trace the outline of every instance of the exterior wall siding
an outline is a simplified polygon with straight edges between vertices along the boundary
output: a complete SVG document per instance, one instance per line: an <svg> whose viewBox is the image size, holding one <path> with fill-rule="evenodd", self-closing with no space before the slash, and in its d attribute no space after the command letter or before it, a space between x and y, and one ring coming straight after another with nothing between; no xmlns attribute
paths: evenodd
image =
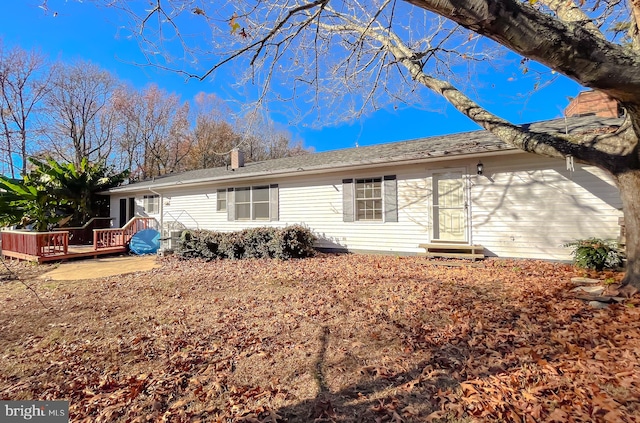
<svg viewBox="0 0 640 423"><path fill-rule="evenodd" d="M165 227L233 231L251 227L302 224L308 226L319 238L317 247L404 254L423 253L417 245L430 242L432 234L432 174L448 168L469 169L466 176L469 210L469 241L484 246L489 256L571 260L570 250L562 245L575 239L590 237L615 238L619 230L617 219L622 215L618 192L611 178L597 168L575 165L575 172L566 171L564 162L522 153L482 159L485 169L484 176L475 175L476 160L455 160L435 163L391 166L383 168L292 177L241 182L230 185L213 184L184 188L180 186L156 189L162 196L162 220ZM387 175L397 175L398 222L343 222L343 179L381 177ZM229 221L225 211L216 211L216 189L279 184L279 221ZM111 195L111 216L118 220L120 196ZM143 215L142 198L149 191L136 194L137 214Z"/></svg>
<svg viewBox="0 0 640 423"><path fill-rule="evenodd" d="M564 161L544 158L523 154L502 159L488 159L484 161L485 172L483 176L471 176L472 237L474 243L483 245L488 255L502 257L535 258L558 260L571 260L570 250L563 245L577 239L592 237L615 238L619 232L618 217L622 215L619 193L611 177L598 168L576 164L573 172L568 170Z"/></svg>

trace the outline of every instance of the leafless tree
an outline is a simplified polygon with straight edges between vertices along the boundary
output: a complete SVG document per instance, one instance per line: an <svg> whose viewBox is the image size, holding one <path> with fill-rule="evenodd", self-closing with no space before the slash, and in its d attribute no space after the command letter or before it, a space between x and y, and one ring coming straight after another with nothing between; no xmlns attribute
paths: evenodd
<svg viewBox="0 0 640 423"><path fill-rule="evenodd" d="M45 56L35 51L26 51L17 46L6 50L0 41L0 121L2 138L1 151L2 149L1 160L5 161L8 173L15 178L17 173L26 174L27 158L30 153L29 148L36 132L37 132L33 117L47 92L50 75L47 67Z"/></svg>
<svg viewBox="0 0 640 423"><path fill-rule="evenodd" d="M231 123L228 122L228 117L231 116L231 112L223 101L213 94L207 94L200 92L194 99L194 106L192 110L195 122L193 130L193 148L188 159L188 165L190 169L196 169L228 165L228 156L231 150L237 146L238 136Z"/></svg>
<svg viewBox="0 0 640 423"><path fill-rule="evenodd" d="M120 117L121 129L119 136L124 166L131 170L132 179L144 179L169 173L178 170L182 170L181 163L189 153L191 140L188 134L188 105L184 104L177 95L168 93L153 83L141 92L130 88L119 90L116 94L114 100L115 107Z"/></svg>
<svg viewBox="0 0 640 423"><path fill-rule="evenodd" d="M192 134L193 143L191 151L186 160L186 164L189 169L197 169L228 165L228 156L231 150L236 146L238 139L237 135L232 125L228 120L232 113L224 101L215 95L202 92L197 94L193 100L191 111L192 115L191 119L194 123Z"/></svg>
<svg viewBox="0 0 640 423"><path fill-rule="evenodd" d="M63 160L79 165L84 157L93 162L106 160L111 156L115 121L110 105L112 94L117 86L117 80L108 72L91 63L78 62L71 64L57 63L52 71L51 87L46 98L46 120L47 130L40 148Z"/></svg>
<svg viewBox="0 0 640 423"><path fill-rule="evenodd" d="M193 133L193 147L187 165L189 169L223 166L229 163L229 155L232 149L239 148L244 150L246 162L253 162L309 153L300 142L292 143L290 134L282 130L277 129L274 123L263 114L255 113L250 113L244 116L236 117L235 122L229 121L234 114L226 103L213 94L200 93L195 97L193 110L195 123Z"/></svg>
<svg viewBox="0 0 640 423"><path fill-rule="evenodd" d="M239 147L245 151L247 161L261 161L310 153L310 150L305 149L301 141L293 142L289 132L281 128L263 112L259 110L253 110L245 116L237 125L238 136L237 137Z"/></svg>
<svg viewBox="0 0 640 423"><path fill-rule="evenodd" d="M570 155L580 161L606 169L616 178L623 203L627 233L627 272L623 282L632 291L640 289L640 203L636 200L640 187L640 153L637 145L640 132L640 3L636 0L405 0L278 0L238 1L214 5L200 0L154 0L150 9L138 3L110 1L110 6L119 8L132 19L131 25L151 63L163 67L172 67L166 56L178 52L186 65L177 70L191 77L205 79L224 65L232 63L231 69L243 71L247 80L258 87L257 101L286 100L303 114L311 105L324 110L323 120L333 112L348 116L394 101L416 103L425 95L418 87L425 87L440 95L466 116L510 145L540 155L562 158ZM549 67L549 77L553 72L568 76L583 86L602 91L616 100L625 111L626 121L615 133L574 135L537 133L493 114L472 98L473 91L462 83L461 77L471 74L474 66L495 57L488 49L501 46L521 55L524 62L534 61Z"/></svg>
<svg viewBox="0 0 640 423"><path fill-rule="evenodd" d="M189 155L192 148L193 140L188 119L189 111L189 103L185 102L174 110L169 129L162 142L152 148L152 160L155 166L155 172L159 175L187 170L186 163L186 159Z"/></svg>

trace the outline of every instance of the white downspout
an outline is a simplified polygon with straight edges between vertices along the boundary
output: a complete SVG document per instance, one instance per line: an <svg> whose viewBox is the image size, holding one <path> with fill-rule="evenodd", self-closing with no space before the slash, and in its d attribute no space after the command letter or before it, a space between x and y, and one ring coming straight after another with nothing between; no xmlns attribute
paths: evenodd
<svg viewBox="0 0 640 423"><path fill-rule="evenodd" d="M164 204L163 195L150 187L149 186L148 190L154 194L159 196L159 205L160 223L159 221L160 227L160 236L161 250L164 243L163 238L164 240L163 227L163 202Z"/></svg>

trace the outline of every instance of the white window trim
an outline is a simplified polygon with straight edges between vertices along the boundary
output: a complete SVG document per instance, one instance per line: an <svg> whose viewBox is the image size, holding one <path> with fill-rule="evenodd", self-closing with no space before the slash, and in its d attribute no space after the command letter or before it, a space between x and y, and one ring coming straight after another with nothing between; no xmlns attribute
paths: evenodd
<svg viewBox="0 0 640 423"><path fill-rule="evenodd" d="M384 186L383 177L369 177L367 178L354 178L354 222L375 223L385 222ZM360 219L359 214L358 203L366 202L371 200L376 201L380 201L380 219ZM368 180L379 184L380 192L380 197L363 198L361 199L358 198L358 183L366 184Z"/></svg>
<svg viewBox="0 0 640 423"><path fill-rule="evenodd" d="M160 205L160 196L156 194L151 195L143 195L143 208L146 214L158 214Z"/></svg>
<svg viewBox="0 0 640 423"><path fill-rule="evenodd" d="M216 211L219 212L226 212L227 210L228 199L227 194L227 189L217 189L216 194ZM220 199L221 201L220 195L224 193L224 208L220 208Z"/></svg>
<svg viewBox="0 0 640 423"><path fill-rule="evenodd" d="M343 222L347 222L357 224L373 224L398 223L399 219L398 200L398 180L395 174L389 175L371 175L363 177L342 179L343 215ZM361 220L357 219L357 185L358 181L369 180L376 180L380 178L381 188L381 195L382 205L381 203L382 218L373 220Z"/></svg>
<svg viewBox="0 0 640 423"><path fill-rule="evenodd" d="M269 185L255 185L255 186L235 188L236 196L234 203L234 219L237 221L271 221L271 205L273 200L271 197L271 191ZM269 215L265 217L256 218L254 208L255 204L268 204ZM266 189L269 197L267 201L260 201L256 202L254 199L254 189ZM250 218L239 218L237 212L238 204L249 204ZM238 202L237 197L237 192L240 190L244 190L248 188L249 194L249 202Z"/></svg>

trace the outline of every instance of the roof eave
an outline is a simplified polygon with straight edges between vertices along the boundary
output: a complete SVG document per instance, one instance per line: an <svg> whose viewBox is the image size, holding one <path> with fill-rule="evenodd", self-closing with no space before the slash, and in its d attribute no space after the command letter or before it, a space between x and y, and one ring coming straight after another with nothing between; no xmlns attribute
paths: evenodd
<svg viewBox="0 0 640 423"><path fill-rule="evenodd" d="M407 159L403 157L398 157L391 159L386 158L352 163L343 163L339 165L324 165L293 169L284 169L276 171L265 171L238 175L231 172L228 176L210 177L185 181L167 182L153 182L149 185L135 187L138 184L114 188L102 193L106 195L121 193L142 192L168 188L197 186L214 182L239 181L268 177L282 177L308 175L323 173L329 170L333 172L339 172L346 169L353 170L359 170L389 166L401 163L407 165L464 159L479 158L490 156L523 153L521 150L507 146L503 148L478 152L459 154L451 153L444 155L414 159Z"/></svg>

